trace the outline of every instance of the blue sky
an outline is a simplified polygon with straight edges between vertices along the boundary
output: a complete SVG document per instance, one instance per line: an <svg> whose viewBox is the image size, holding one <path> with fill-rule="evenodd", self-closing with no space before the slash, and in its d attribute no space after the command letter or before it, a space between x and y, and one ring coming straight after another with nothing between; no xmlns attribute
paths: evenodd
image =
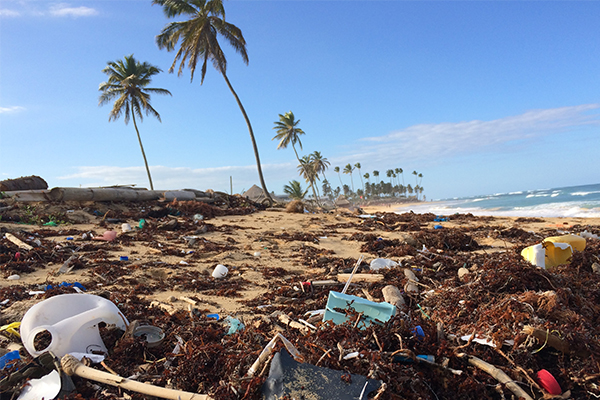
<svg viewBox="0 0 600 400"><path fill-rule="evenodd" d="M250 1L226 0L226 20L240 27L248 44L249 66L223 42L228 58L228 77L241 99L253 125L268 190L281 194L283 185L298 177L293 149L277 150L273 127L278 115L292 109L305 133L302 155L318 150L332 163L326 174L333 186L340 184L332 167L361 162L362 173L380 170L380 180L387 169L403 168L405 182L414 184L413 170L423 174L424 195L434 199L597 183L600 118L600 1ZM59 2L3 0L0 4L0 180L38 174L53 186L101 186L127 184L149 187L133 124L107 121L111 106L98 107L98 85L107 79L101 71L107 63L131 54L162 69L150 86L168 89L174 96L152 96L152 104L162 117L162 122L147 116L139 126L156 189L196 188L229 191L229 179L232 175L234 193L259 183L250 139L244 120L223 78L210 66L202 86L198 74L191 84L189 69L180 77L167 73L175 54L157 48L154 38L168 22L159 6L152 6L150 0L108 0ZM359 186L358 172L353 173L354 185ZM343 182L350 185L350 176L341 175Z"/></svg>

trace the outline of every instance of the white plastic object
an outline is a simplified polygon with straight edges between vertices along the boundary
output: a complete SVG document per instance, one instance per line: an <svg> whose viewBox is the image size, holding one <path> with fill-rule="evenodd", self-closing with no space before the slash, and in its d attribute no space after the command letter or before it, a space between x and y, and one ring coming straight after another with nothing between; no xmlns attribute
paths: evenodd
<svg viewBox="0 0 600 400"><path fill-rule="evenodd" d="M128 223L123 223L122 226L122 232L130 232L132 229L131 225Z"/></svg>
<svg viewBox="0 0 600 400"><path fill-rule="evenodd" d="M375 258L377 259L373 259L370 263L370 270L376 271L377 270L385 268L391 268L399 265L398 263L392 260L383 258Z"/></svg>
<svg viewBox="0 0 600 400"><path fill-rule="evenodd" d="M62 294L47 299L35 305L28 310L21 321L20 330L21 338L25 348L32 356L36 357L46 351L51 351L59 358L71 352L89 353L106 352L106 348L100 336L98 324L102 322L115 325L124 331L129 323L114 303L102 297L89 294ZM51 335L50 344L44 349L36 349L34 342L36 335L46 331Z"/></svg>
<svg viewBox="0 0 600 400"><path fill-rule="evenodd" d="M228 268L225 266L221 264L218 264L215 268L212 274L213 277L216 278L222 278L226 276L228 272Z"/></svg>

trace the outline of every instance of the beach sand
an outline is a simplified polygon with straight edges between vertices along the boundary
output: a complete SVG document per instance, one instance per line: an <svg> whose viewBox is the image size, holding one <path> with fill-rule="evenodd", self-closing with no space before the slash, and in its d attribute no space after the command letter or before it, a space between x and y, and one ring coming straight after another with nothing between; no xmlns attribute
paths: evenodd
<svg viewBox="0 0 600 400"><path fill-rule="evenodd" d="M37 292L52 284L80 282L89 293L110 294L130 319L143 317L190 340L193 335L203 335L191 318L191 309L202 324L210 313L239 318L248 327L238 340L245 350L226 350L218 345L214 353L201 353L223 366L221 372L238 391L251 393L248 398L260 399L259 387L266 377L264 370L258 380L238 380L235 363L247 369L274 332L282 332L300 348L307 361L316 364L326 348L336 349L335 341L348 352L357 350L373 361L398 349L396 336L377 330L381 342L360 338L336 339L336 335L349 335L347 330L327 338L313 333L305 336L277 321L276 310L293 319L307 318L303 313L324 307L329 290L342 290L340 285L321 288L306 286L301 282L338 280L338 274L350 272L359 257L364 257L361 273L377 277L376 283L363 276L349 287L350 294L383 302L382 287L389 283L403 289L408 282L401 270L371 274L367 263L378 257L389 258L419 273L422 295L406 297L408 309L393 331L418 352L449 358L454 368L466 369L435 338L436 320L455 335L478 333L511 340L525 323L537 322L538 326L558 330L587 344L595 334L575 333L578 325L591 326L599 311L582 311L564 298L560 285L570 284L581 304L595 301L582 297L593 290L575 287L579 274L584 274L591 288L600 286L600 280L590 271L599 254L597 242L591 239L587 250L574 258L574 266L565 266L552 272L538 270L520 258L520 248L539 243L546 237L570 233L591 232L600 234L600 220L579 218L521 218L451 215L445 222L417 214L394 215L386 205L363 207L363 215L343 209L328 212L295 214L278 207L254 212L247 208L234 210L241 215L224 215L195 220L189 205L157 202L149 204L82 204L36 205L37 212L64 216L77 222L51 227L2 221L0 298L8 300L2 309L2 324L18 321L31 306L52 294L74 292L72 288L53 289L51 294ZM565 387L585 391L568 376L584 379L582 373L600 373L593 364L581 364L568 374L536 360L528 347L527 356L515 348L526 368L550 368ZM528 301L535 307L542 305L526 300L548 290L556 290L562 300L555 305L572 317L546 315L539 309L520 309L519 304ZM193 369L208 383L200 388L178 383L180 389L214 393L221 387L212 370L181 364L183 369L171 372L182 375ZM493 392L493 379L472 390L466 385L455 394L430 374L427 379L441 396L472 395L476 390ZM320 365L367 375L370 364L344 364L340 354L334 353ZM403 376L414 376L414 369L378 374L393 394L401 390ZM5 237L9 233L34 246L36 238L42 244L30 250L20 249ZM83 239L83 234L100 236L109 229L118 233L115 242ZM110 364L122 374L131 374L131 364L120 365L120 353L116 349ZM409 332L416 323L428 332L426 341L418 345ZM58 275L59 268L74 254L76 259L74 271ZM219 263L230 269L226 277L217 280L210 275ZM431 398L425 385L405 398ZM171 351L177 340L172 333L158 359ZM513 314L504 315L500 324L491 323L505 310L503 304L512 304ZM465 266L472 277L460 282L455 272ZM458 299L466 300L468 314L456 310ZM207 330L203 341L214 340L214 331ZM122 223L130 223L132 232L122 232ZM139 230L140 216L145 216L146 224ZM19 280L6 279L18 273ZM151 208L157 217L147 216ZM386 370L397 367L386 363ZM140 302L144 308L132 308ZM507 364L501 358L493 362ZM21 217L26 217L21 204ZM360 345L367 340L367 349Z"/></svg>

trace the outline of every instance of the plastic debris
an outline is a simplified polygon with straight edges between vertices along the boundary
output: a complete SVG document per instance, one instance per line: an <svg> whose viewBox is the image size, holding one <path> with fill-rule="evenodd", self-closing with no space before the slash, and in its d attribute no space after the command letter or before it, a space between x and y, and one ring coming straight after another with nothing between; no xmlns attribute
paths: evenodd
<svg viewBox="0 0 600 400"><path fill-rule="evenodd" d="M348 315L334 310L337 309L345 309L349 308L361 314L357 321L351 321L361 329L368 327L374 322L378 322L382 323L388 321L396 312L396 306L385 302L377 303L358 297L333 291L330 291L324 315L323 316L323 321L332 321L336 324L342 324L350 320Z"/></svg>

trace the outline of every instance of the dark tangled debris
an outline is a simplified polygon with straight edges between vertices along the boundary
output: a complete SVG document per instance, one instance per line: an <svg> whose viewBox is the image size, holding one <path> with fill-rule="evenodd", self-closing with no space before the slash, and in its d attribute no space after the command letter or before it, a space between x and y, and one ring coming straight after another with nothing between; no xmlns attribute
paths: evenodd
<svg viewBox="0 0 600 400"><path fill-rule="evenodd" d="M449 216L452 221L476 223L476 227L430 229L436 215L382 213L371 219L352 217L352 221L319 227L319 232L282 232L255 239L274 257L279 257L277 243L290 241L294 262L312 270L292 274L284 268L264 266L262 259L249 256L244 269L257 271L270 281L268 291L243 303L253 311L240 317L246 328L228 336L225 322L211 319L203 311L165 310L142 296L177 289L191 291L198 300L204 295L238 297L252 282L232 272L228 280L214 280L208 273L193 268L209 253L226 254L239 248L235 237L220 243L203 238L197 240L194 253L187 256L173 242L210 231L205 220L224 215L246 215L262 208L233 196L219 207L193 202L174 202L167 205L129 205L108 214L115 219L145 219L148 225L133 234L109 243L90 241L61 247L46 239L57 232L44 228L28 233L11 232L29 241L38 239L42 244L27 252L4 240L0 245L0 269L4 278L44 268L48 263L63 264L75 251L80 255L74 268L86 270L86 288L104 288L94 292L110 298L127 318L161 328L167 334L160 346L150 348L142 338L128 335L106 325L99 330L109 351L105 364L120 375L163 387L208 394L217 399L259 399L269 369L261 369L252 377L247 376L248 369L276 332L280 332L298 348L305 362L344 372L342 380L358 373L386 384L378 399L493 399L516 398L508 387L468 362L471 355L501 369L534 399L544 397L536 381L537 370L548 370L573 399L600 398L600 277L592 267L600 261L600 242L590 238L584 251L575 253L570 263L551 271L535 268L520 256L522 248L539 242L540 237L517 227L503 228L493 225L495 219L461 215ZM407 304L390 321L361 330L353 327L356 314L350 314L351 323L340 325L310 320L318 329L305 331L284 325L274 312L279 311L292 320L308 319L307 312L325 308L329 291L342 289L337 286L312 286L308 291L300 282L333 279L338 272L349 272L357 260L339 257L319 246L319 237L336 235L358 243L366 259L380 257L402 260L402 266L379 271L384 279L374 283L354 282L347 293L383 301L382 289L389 284L404 289L409 281L403 270L409 267L418 277L418 293L403 292ZM164 270L155 271L152 266L111 258L109 250L130 246L142 241L159 254L180 255L188 264L160 264ZM74 377L76 389L67 399L122 399L120 389ZM31 299L28 291L41 289L17 284L0 288L0 299L13 304ZM516 245L503 251L488 251L484 238L499 239ZM48 284L55 286L36 300L74 291L70 288L57 286L58 281L49 275ZM491 346L459 338L475 334L490 341ZM572 232L600 233L600 227L584 226ZM434 356L435 364L417 361L416 355ZM80 236L86 232L66 228L61 235ZM23 220L29 215L12 212L9 221ZM547 336L540 338L526 332L532 326ZM174 217L179 221L167 230L159 229ZM242 233L231 226L219 229L233 235ZM358 272L369 273L367 262L363 262ZM391 239L382 236L390 233L403 233ZM145 399L143 395L129 393L133 399ZM193 220L195 214L202 214L204 221ZM7 393L18 392L21 387L12 387ZM469 271L459 279L460 268ZM38 214L41 223L50 217ZM357 351L358 357L343 357ZM425 335L416 334L418 325ZM337 233L351 228L352 233Z"/></svg>

